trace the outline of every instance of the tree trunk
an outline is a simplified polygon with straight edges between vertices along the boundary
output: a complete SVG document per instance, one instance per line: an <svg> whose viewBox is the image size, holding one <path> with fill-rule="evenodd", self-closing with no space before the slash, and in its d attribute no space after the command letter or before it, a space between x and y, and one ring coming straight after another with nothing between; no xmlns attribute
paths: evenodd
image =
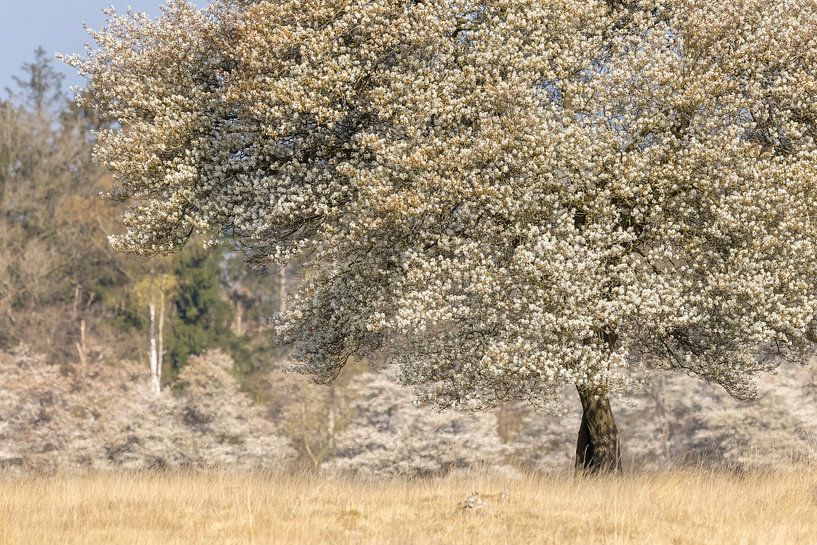
<svg viewBox="0 0 817 545"><path fill-rule="evenodd" d="M287 269L285 265L279 272L279 312L284 314L287 310L288 284L287 286Z"/></svg>
<svg viewBox="0 0 817 545"><path fill-rule="evenodd" d="M165 299L166 279L163 274L161 285L159 315L158 323L157 356L157 376L156 380L158 384L157 391L160 391L161 385L161 380L163 369L163 357L164 353L163 342L163 332L165 316L165 308L166 304Z"/></svg>
<svg viewBox="0 0 817 545"><path fill-rule="evenodd" d="M609 401L606 395L596 396L577 387L582 405L583 411L582 419L577 441L576 464L576 470L591 473L620 471L621 467L620 447L618 433Z"/></svg>
<svg viewBox="0 0 817 545"><path fill-rule="evenodd" d="M160 385L158 367L158 359L156 333L155 321L156 317L156 305L152 303L149 306L150 313L149 336L149 353L151 372L151 382L154 393L158 394L160 391Z"/></svg>
<svg viewBox="0 0 817 545"><path fill-rule="evenodd" d="M335 384L334 382L329 385L329 397L327 421L327 446L330 455L334 454L336 447L335 429L336 425L336 399Z"/></svg>
<svg viewBox="0 0 817 545"><path fill-rule="evenodd" d="M243 316L243 306L238 296L234 292L233 296L234 318L231 324L231 329L234 334L239 337L244 335Z"/></svg>
<svg viewBox="0 0 817 545"><path fill-rule="evenodd" d="M88 353L86 341L86 336L85 332L86 328L85 320L81 320L80 325L80 341L76 343L76 346L80 360L80 362L83 367L87 366L87 355Z"/></svg>

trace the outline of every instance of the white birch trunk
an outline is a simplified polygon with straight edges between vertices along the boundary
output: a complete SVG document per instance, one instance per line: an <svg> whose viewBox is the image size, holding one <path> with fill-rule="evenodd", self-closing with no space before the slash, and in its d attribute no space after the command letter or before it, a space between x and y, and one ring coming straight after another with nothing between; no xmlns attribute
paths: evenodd
<svg viewBox="0 0 817 545"><path fill-rule="evenodd" d="M333 454L336 448L335 430L336 424L336 396L335 385L333 382L329 387L329 402L327 420L328 450L330 456Z"/></svg>
<svg viewBox="0 0 817 545"><path fill-rule="evenodd" d="M160 289L160 301L158 325L158 332L157 365L157 376L156 380L158 385L155 390L159 393L161 385L161 377L163 369L163 330L165 314L165 301L166 279L163 274Z"/></svg>
<svg viewBox="0 0 817 545"><path fill-rule="evenodd" d="M288 288L287 283L287 278L286 265L279 272L279 310L282 314L287 311L287 292Z"/></svg>
<svg viewBox="0 0 817 545"><path fill-rule="evenodd" d="M155 323L156 317L156 307L155 303L150 303L150 310L149 343L149 353L151 373L151 382L153 391L157 394L160 393L160 383L157 346L156 331Z"/></svg>

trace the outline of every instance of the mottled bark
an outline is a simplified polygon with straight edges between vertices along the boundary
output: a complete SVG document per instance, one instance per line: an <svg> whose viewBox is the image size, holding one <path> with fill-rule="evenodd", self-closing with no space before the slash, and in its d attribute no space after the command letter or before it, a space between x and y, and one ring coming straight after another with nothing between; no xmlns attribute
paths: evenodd
<svg viewBox="0 0 817 545"><path fill-rule="evenodd" d="M609 400L606 395L595 395L577 387L583 410L582 419L577 441L576 464L577 470L590 473L619 471L621 467L620 447L618 433Z"/></svg>

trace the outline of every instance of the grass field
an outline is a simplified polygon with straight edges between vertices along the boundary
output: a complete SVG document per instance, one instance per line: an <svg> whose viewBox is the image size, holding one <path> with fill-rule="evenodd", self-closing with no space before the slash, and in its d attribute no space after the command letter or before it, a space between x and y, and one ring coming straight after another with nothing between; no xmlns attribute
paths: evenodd
<svg viewBox="0 0 817 545"><path fill-rule="evenodd" d="M371 484L333 479L275 477L268 475L195 474L139 474L0 478L0 543L4 545L69 544L347 544L640 544L661 545L739 544L790 545L817 543L817 471L739 475L699 472L685 472L605 478L531 477L515 480L479 475L431 480ZM462 509L462 503L475 491L481 493L481 509Z"/></svg>

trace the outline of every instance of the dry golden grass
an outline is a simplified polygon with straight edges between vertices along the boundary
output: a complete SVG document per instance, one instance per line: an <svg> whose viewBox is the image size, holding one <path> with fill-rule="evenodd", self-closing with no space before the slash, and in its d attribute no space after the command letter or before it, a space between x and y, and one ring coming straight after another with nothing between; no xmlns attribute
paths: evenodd
<svg viewBox="0 0 817 545"><path fill-rule="evenodd" d="M424 481L370 484L333 479L217 474L138 474L0 478L0 543L17 545L56 544L335 544L580 544L735 544L792 545L817 543L817 473L801 472L737 475L703 472L684 472L604 478L530 477L517 481L482 475ZM477 511L464 511L457 507L474 491L482 492L487 506Z"/></svg>

